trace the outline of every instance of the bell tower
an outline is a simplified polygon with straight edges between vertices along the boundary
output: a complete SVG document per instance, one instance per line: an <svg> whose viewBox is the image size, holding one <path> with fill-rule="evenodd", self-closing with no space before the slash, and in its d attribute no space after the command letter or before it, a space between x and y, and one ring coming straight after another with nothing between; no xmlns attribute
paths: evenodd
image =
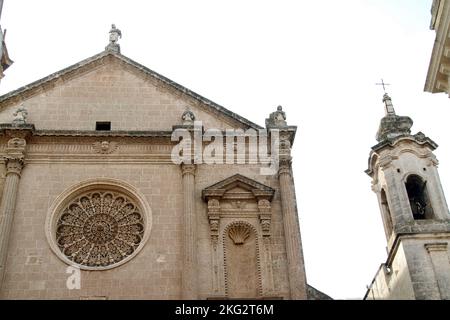
<svg viewBox="0 0 450 320"><path fill-rule="evenodd" d="M450 234L450 215L438 173L438 162L433 152L438 147L436 143L422 133L411 135L412 118L397 115L390 97L385 93L383 99L385 114L381 121L376 138L379 143L372 148L369 160L369 167L366 172L372 179L372 189L377 195L387 241L388 259L380 268L366 294L365 299L450 299L450 264L449 260Z"/></svg>

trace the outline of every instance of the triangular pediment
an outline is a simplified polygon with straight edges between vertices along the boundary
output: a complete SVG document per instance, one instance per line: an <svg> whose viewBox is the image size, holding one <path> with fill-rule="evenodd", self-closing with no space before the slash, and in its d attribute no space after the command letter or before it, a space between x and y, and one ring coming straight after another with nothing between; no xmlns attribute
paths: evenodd
<svg viewBox="0 0 450 320"><path fill-rule="evenodd" d="M244 176L239 174L236 174L209 187L205 188L202 192L202 196L204 200L211 197L222 197L226 194L233 193L241 193L246 192L251 194L256 197L263 197L272 200L275 190L270 187L263 184L257 181Z"/></svg>
<svg viewBox="0 0 450 320"><path fill-rule="evenodd" d="M209 117L219 119L229 127L248 129L249 128L258 129L263 128L246 119L177 83L157 73L121 54L116 52L107 50L32 83L4 95L0 97L0 113L10 107L14 108L21 103L27 103L29 99L42 100L48 98L47 92L64 85L71 81L78 83L83 82L79 87L86 87L86 94L83 92L74 92L73 94L85 99L95 88L91 86L91 92L87 91L92 80L88 75L96 72L99 73L104 68L112 65L117 68L122 72L131 73L149 85L154 85L176 99L186 101L185 105L191 107L200 113L205 114ZM134 92L126 86L117 88L136 100L140 98L140 93L139 86ZM105 86L109 85L114 86L114 77L105 76L102 80L101 75L96 75L96 80L100 79L105 82ZM97 103L101 97L94 97L93 104ZM161 102L161 114L164 110L165 104ZM42 102L34 102L30 105L39 104ZM130 103L131 110L134 107L133 103ZM165 96L159 100L165 101ZM88 78L85 82L83 77ZM173 112L171 109L166 112ZM171 100L169 106L173 104ZM180 117L183 110L181 110Z"/></svg>

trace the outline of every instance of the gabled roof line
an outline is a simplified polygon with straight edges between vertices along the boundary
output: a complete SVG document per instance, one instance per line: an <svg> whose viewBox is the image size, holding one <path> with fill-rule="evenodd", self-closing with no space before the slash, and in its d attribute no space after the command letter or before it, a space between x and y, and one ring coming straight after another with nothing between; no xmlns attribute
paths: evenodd
<svg viewBox="0 0 450 320"><path fill-rule="evenodd" d="M30 90L37 88L42 85L57 79L60 77L88 64L98 60L109 55L113 56L138 69L144 73L168 85L211 108L249 127L257 130L264 128L237 114L214 102L173 81L154 71L123 55L112 51L104 51L100 53L47 76L10 92L0 97L0 104L6 101L22 94Z"/></svg>

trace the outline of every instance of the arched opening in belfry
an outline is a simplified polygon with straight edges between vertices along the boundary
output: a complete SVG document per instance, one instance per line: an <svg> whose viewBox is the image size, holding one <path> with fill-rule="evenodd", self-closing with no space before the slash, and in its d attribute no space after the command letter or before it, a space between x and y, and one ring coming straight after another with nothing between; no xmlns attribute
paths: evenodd
<svg viewBox="0 0 450 320"><path fill-rule="evenodd" d="M410 175L406 181L406 188L411 208L412 214L415 220L432 219L434 215L433 211L428 194L426 182L420 176L416 175Z"/></svg>
<svg viewBox="0 0 450 320"><path fill-rule="evenodd" d="M381 192L381 200L382 210L384 218L386 229L386 233L388 238L390 237L393 231L393 226L391 213L387 198L386 193L384 189L382 189Z"/></svg>

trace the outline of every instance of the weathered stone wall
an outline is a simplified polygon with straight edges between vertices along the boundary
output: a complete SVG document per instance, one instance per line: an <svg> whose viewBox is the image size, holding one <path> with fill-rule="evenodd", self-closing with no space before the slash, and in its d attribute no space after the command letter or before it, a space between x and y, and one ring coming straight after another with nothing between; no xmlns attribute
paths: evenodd
<svg viewBox="0 0 450 320"><path fill-rule="evenodd" d="M182 123L180 117L188 105L193 110L198 120L203 121L206 128L231 128L237 123L231 124L224 119L218 120L218 116L199 108L193 100L176 94L156 80L145 78L138 72L112 59L109 63L99 65L88 73L59 82L55 87L44 90L39 94L28 99L23 103L28 111L28 122L34 124L37 129L68 130L95 130L95 121L111 121L113 130L171 130L173 125ZM19 102L8 106L0 112L0 123L8 123L12 121L14 112L18 108Z"/></svg>
<svg viewBox="0 0 450 320"><path fill-rule="evenodd" d="M117 164L105 162L93 164L84 164L59 161L44 161L35 159L28 163L22 173L8 253L8 259L4 286L0 297L15 299L102 297L113 299L179 299L181 294L182 205L182 195L181 172L179 166L171 164ZM152 225L150 237L141 252L130 261L119 267L104 271L81 271L81 290L68 290L65 285L69 276L66 272L67 265L58 258L51 249L46 237L45 223L49 208L58 196L66 189L78 183L95 177L117 179L132 185L144 195L152 211ZM198 269L200 298L211 297L211 244L206 205L201 198L201 190L238 172L278 190L277 176L263 178L259 174L259 167L244 166L238 167L231 165L199 166L196 176L195 201L198 226ZM284 240L279 193L276 191L272 206L272 226L273 270L275 288L274 295L285 298L289 297Z"/></svg>
<svg viewBox="0 0 450 320"><path fill-rule="evenodd" d="M404 236L396 252L388 271L384 264L379 270L367 294L367 299L372 300L381 300L385 299L394 300L405 300L409 299L426 300L446 300L450 293L449 287L450 283L450 265L449 260L450 252L449 247L450 239L449 235L442 234L437 236L427 235ZM435 253L431 250L438 248Z"/></svg>
<svg viewBox="0 0 450 320"><path fill-rule="evenodd" d="M406 300L415 298L408 267L403 247L404 246L400 245L395 256L389 269L389 271L384 263L380 268L371 286L367 295L367 300Z"/></svg>

